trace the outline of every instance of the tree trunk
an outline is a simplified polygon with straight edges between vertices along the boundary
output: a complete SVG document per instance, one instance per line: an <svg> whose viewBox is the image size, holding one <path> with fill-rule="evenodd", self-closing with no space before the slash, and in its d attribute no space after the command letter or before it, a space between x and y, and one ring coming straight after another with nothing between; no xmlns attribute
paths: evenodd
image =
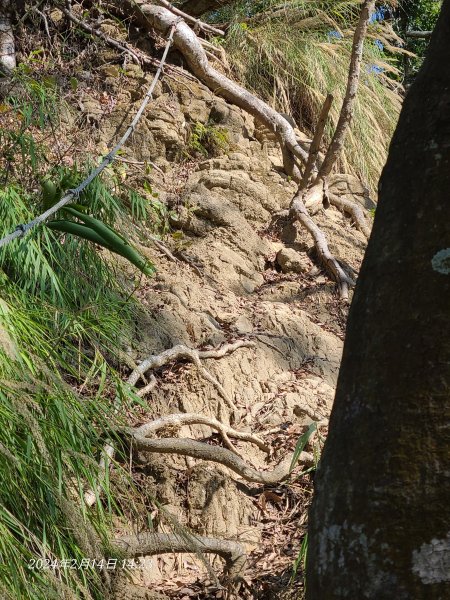
<svg viewBox="0 0 450 600"><path fill-rule="evenodd" d="M307 599L433 600L448 598L450 579L450 438L449 434L450 354L450 0L446 0L424 64L407 97L380 184L380 197L373 230L350 312L345 347L328 437L316 479L316 490L310 514L307 572Z"/></svg>
<svg viewBox="0 0 450 600"><path fill-rule="evenodd" d="M12 11L14 7L11 0L0 0L0 71L8 73L16 67L16 61L14 37L12 26Z"/></svg>

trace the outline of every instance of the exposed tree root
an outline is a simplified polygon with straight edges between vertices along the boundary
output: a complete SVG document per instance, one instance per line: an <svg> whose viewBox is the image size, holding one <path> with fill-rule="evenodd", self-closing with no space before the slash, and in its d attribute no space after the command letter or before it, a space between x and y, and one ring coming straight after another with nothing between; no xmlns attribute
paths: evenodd
<svg viewBox="0 0 450 600"><path fill-rule="evenodd" d="M178 345L165 351L160 354L151 356L146 359L133 371L128 379L128 383L134 386L142 375L151 369L159 368L175 360L187 359L194 363L203 377L212 384L231 409L237 413L239 412L237 407L234 403L228 396L225 390L218 380L212 376L206 368L201 363L201 359L206 359L211 358L218 359L242 347L254 347L256 343L245 340L240 340L231 344L226 344L217 350L211 350L201 351L193 349L183 345Z"/></svg>
<svg viewBox="0 0 450 600"><path fill-rule="evenodd" d="M310 177L316 164L319 154L320 147L324 133L325 127L329 112L331 108L333 100L333 95L328 94L322 107L318 122L316 127L311 145L309 151L307 162L305 167L300 185L301 189L306 189L308 185Z"/></svg>
<svg viewBox="0 0 450 600"><path fill-rule="evenodd" d="M196 365L200 372L208 381L214 385L223 399L224 399L232 410L239 414L238 409L231 399L227 395L222 385L205 369L201 363L201 359L206 359L211 358L218 359L242 347L254 347L256 343L246 340L240 340L234 343L226 344L216 350L209 350L199 351L183 345L178 345L159 354L150 356L134 369L126 381L128 385L134 386L138 381L148 370L161 367L174 360L183 359L191 360ZM100 481L96 490L90 489L85 492L84 497L87 506L93 506L97 498L101 492L101 484L108 469L109 465L115 454L115 448L112 441L108 440L104 447L102 456L99 462ZM142 390L138 390L138 395L142 396L149 392L156 384L156 379L152 376L150 381ZM226 426L217 421L227 436ZM229 445L233 448L233 452L236 452L230 441L228 440ZM133 434L135 430L131 430Z"/></svg>
<svg viewBox="0 0 450 600"><path fill-rule="evenodd" d="M299 190L292 200L290 207L290 214L292 219L300 222L309 232L314 240L315 248L319 259L325 269L337 282L341 298L347 300L348 298L349 286L353 286L354 282L345 272L339 263L330 252L328 246L325 236L310 216L302 200L302 192Z"/></svg>
<svg viewBox="0 0 450 600"><path fill-rule="evenodd" d="M350 214L358 230L361 231L368 239L370 236L371 230L366 220L363 209L358 204L335 194L329 194L329 199L330 203L338 208L342 211Z"/></svg>
<svg viewBox="0 0 450 600"><path fill-rule="evenodd" d="M239 440L246 441L254 444L266 453L270 452L268 446L258 437L250 433L236 430L229 426L222 423L216 419L193 413L181 413L179 414L173 414L165 416L141 426L135 430L136 434L146 437L150 434L167 427L180 427L184 425L203 424L217 430L221 435L228 448L234 452L237 453L231 443L228 436L234 437Z"/></svg>
<svg viewBox="0 0 450 600"><path fill-rule="evenodd" d="M262 100L256 97L247 90L237 84L215 69L210 65L206 54L199 39L193 30L185 22L179 22L174 36L174 45L183 55L191 71L207 86L215 93L243 109L261 121L269 130L275 134L281 146L286 173L300 181L300 171L295 162L306 163L307 157L307 152L298 142L293 128L289 122L279 113ZM177 17L171 12L163 7L147 4L140 5L138 9L130 1L120 2L122 10L125 3L127 12L132 14L138 23L143 26L151 26L164 35L177 21Z"/></svg>
<svg viewBox="0 0 450 600"><path fill-rule="evenodd" d="M272 471L259 471L250 466L230 450L217 446L213 446L190 439L173 438L157 439L150 439L138 434L136 430L128 429L127 432L131 433L133 443L137 450L144 452L154 452L166 454L176 454L213 462L220 463L235 472L247 481L264 484L276 484L284 480L289 476L292 456L287 457ZM314 458L310 453L302 452L299 459L305 465L310 466L314 464Z"/></svg>
<svg viewBox="0 0 450 600"><path fill-rule="evenodd" d="M235 583L242 576L246 561L246 553L238 542L200 536L157 533L147 532L136 535L123 536L115 540L114 548L130 558L171 553L215 553L225 560L228 578Z"/></svg>

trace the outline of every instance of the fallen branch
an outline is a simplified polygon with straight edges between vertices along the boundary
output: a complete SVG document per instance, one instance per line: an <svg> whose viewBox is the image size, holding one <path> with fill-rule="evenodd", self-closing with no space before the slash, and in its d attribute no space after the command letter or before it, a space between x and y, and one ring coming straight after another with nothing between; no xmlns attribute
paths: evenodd
<svg viewBox="0 0 450 600"><path fill-rule="evenodd" d="M236 582L242 576L246 561L246 553L238 542L194 535L186 536L160 533L146 532L135 535L122 536L114 541L113 545L114 549L130 558L171 553L209 553L216 554L225 560L228 576L231 581Z"/></svg>
<svg viewBox="0 0 450 600"><path fill-rule="evenodd" d="M310 216L302 200L302 192L300 189L294 197L290 206L290 215L293 220L297 220L306 228L313 238L316 250L319 260L325 269L336 281L338 285L340 296L343 300L347 300L348 296L349 286L353 286L354 282L344 271L338 262L330 252L328 246L326 239L323 233Z"/></svg>
<svg viewBox="0 0 450 600"><path fill-rule="evenodd" d="M338 208L342 211L350 214L358 230L364 234L366 238L370 237L371 230L366 220L362 207L356 203L331 193L328 195L330 203Z"/></svg>
<svg viewBox="0 0 450 600"><path fill-rule="evenodd" d="M138 434L137 430L129 429L127 431L132 437L132 441L136 449L142 452L153 452L165 454L175 454L213 462L221 464L232 470L247 481L269 485L276 484L288 478L290 474L290 467L292 460L292 455L285 459L271 471L259 471L249 465L242 459L230 450L217 446L213 446L190 439L171 438L157 439L149 439ZM314 458L310 453L302 452L298 460L307 466L313 466Z"/></svg>
<svg viewBox="0 0 450 600"><path fill-rule="evenodd" d="M182 413L178 414L173 414L166 416L145 424L135 429L136 434L147 438L150 434L167 427L180 427L184 425L202 424L210 427L218 431L222 436L225 442L228 446L230 450L235 451L229 440L228 435L239 440L249 442L254 444L266 453L270 452L268 446L258 437L250 433L236 430L229 426L222 423L216 419L193 413Z"/></svg>

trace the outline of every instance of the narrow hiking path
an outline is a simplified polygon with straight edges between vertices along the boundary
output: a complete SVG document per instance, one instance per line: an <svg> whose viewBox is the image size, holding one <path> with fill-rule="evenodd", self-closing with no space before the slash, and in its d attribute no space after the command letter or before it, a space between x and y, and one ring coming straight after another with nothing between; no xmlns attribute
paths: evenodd
<svg viewBox="0 0 450 600"><path fill-rule="evenodd" d="M294 450L298 438L313 423L329 416L342 348L347 306L338 299L334 284L315 265L311 239L306 231L299 229L293 244L293 230L275 215L288 207L296 186L282 172L282 156L272 135L246 113L218 98L201 85L167 80L158 85L155 101L125 157L131 161L153 160L152 187L160 193L159 200L169 208L172 227L180 232L168 241L176 261L154 248L141 248L157 266L157 275L136 291L148 314L136 323L136 343L129 356L134 362L180 344L197 349L208 349L239 340L253 341L254 347L242 347L222 358L202 361L238 410L232 410L219 391L191 363L175 362L155 371L156 385L146 396L147 407L132 425L139 425L168 414L197 413L259 436L270 448L269 455L251 443L233 439L234 447L245 462L259 470L272 469ZM303 471L300 464L290 482L272 486L248 483L224 466L187 457L146 453L144 463L134 469L135 483L161 504L153 506L153 524L157 531L170 531L176 522L201 535L238 540L250 555L246 575L253 598L268 597L287 584L306 529L299 524L304 523L312 486L310 475L294 476ZM135 575L135 586L118 582L118 597L148 597L150 587L175 597L190 597L186 590L210 598L205 578L211 580L202 563L191 555L166 555L150 560L144 570ZM315 219L329 238L331 251L357 273L367 241L333 206ZM175 160L186 153L186 124L223 132L225 146L204 159ZM335 175L330 180L331 190L370 208L370 201L362 185L351 176ZM219 443L219 437L206 425L183 426L167 435ZM122 113L120 103L106 121L109 129ZM121 534L129 532L122 522Z"/></svg>

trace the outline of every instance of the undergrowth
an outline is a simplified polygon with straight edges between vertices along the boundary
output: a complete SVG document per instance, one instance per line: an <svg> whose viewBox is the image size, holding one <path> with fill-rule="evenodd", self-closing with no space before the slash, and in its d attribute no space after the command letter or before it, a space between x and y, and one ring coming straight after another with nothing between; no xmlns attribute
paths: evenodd
<svg viewBox="0 0 450 600"><path fill-rule="evenodd" d="M98 482L98 460L106 438L105 423L110 428L119 423L118 413L133 410L140 399L120 381L120 351L130 344L139 307L132 297L134 282L115 267L112 261L91 244L40 226L23 239L14 241L0 250L0 547L0 597L18 599L105 598L105 580L99 567L73 568L70 561L80 561L84 558L102 560L113 515L119 511L107 480L93 510L86 511L82 493L88 487L95 489ZM43 211L43 198L39 183L47 176L57 182L80 181L91 165L51 165L50 143L56 139L62 90L29 68L18 70L12 82L12 90L1 100L0 195L0 238ZM103 178L96 179L80 197L79 202L88 206L96 216L126 232L133 221L145 236L144 227L154 225L156 195L149 183L142 193L124 186L117 168L111 166ZM124 486L130 484L124 474ZM37 568L35 559L43 559Z"/></svg>

